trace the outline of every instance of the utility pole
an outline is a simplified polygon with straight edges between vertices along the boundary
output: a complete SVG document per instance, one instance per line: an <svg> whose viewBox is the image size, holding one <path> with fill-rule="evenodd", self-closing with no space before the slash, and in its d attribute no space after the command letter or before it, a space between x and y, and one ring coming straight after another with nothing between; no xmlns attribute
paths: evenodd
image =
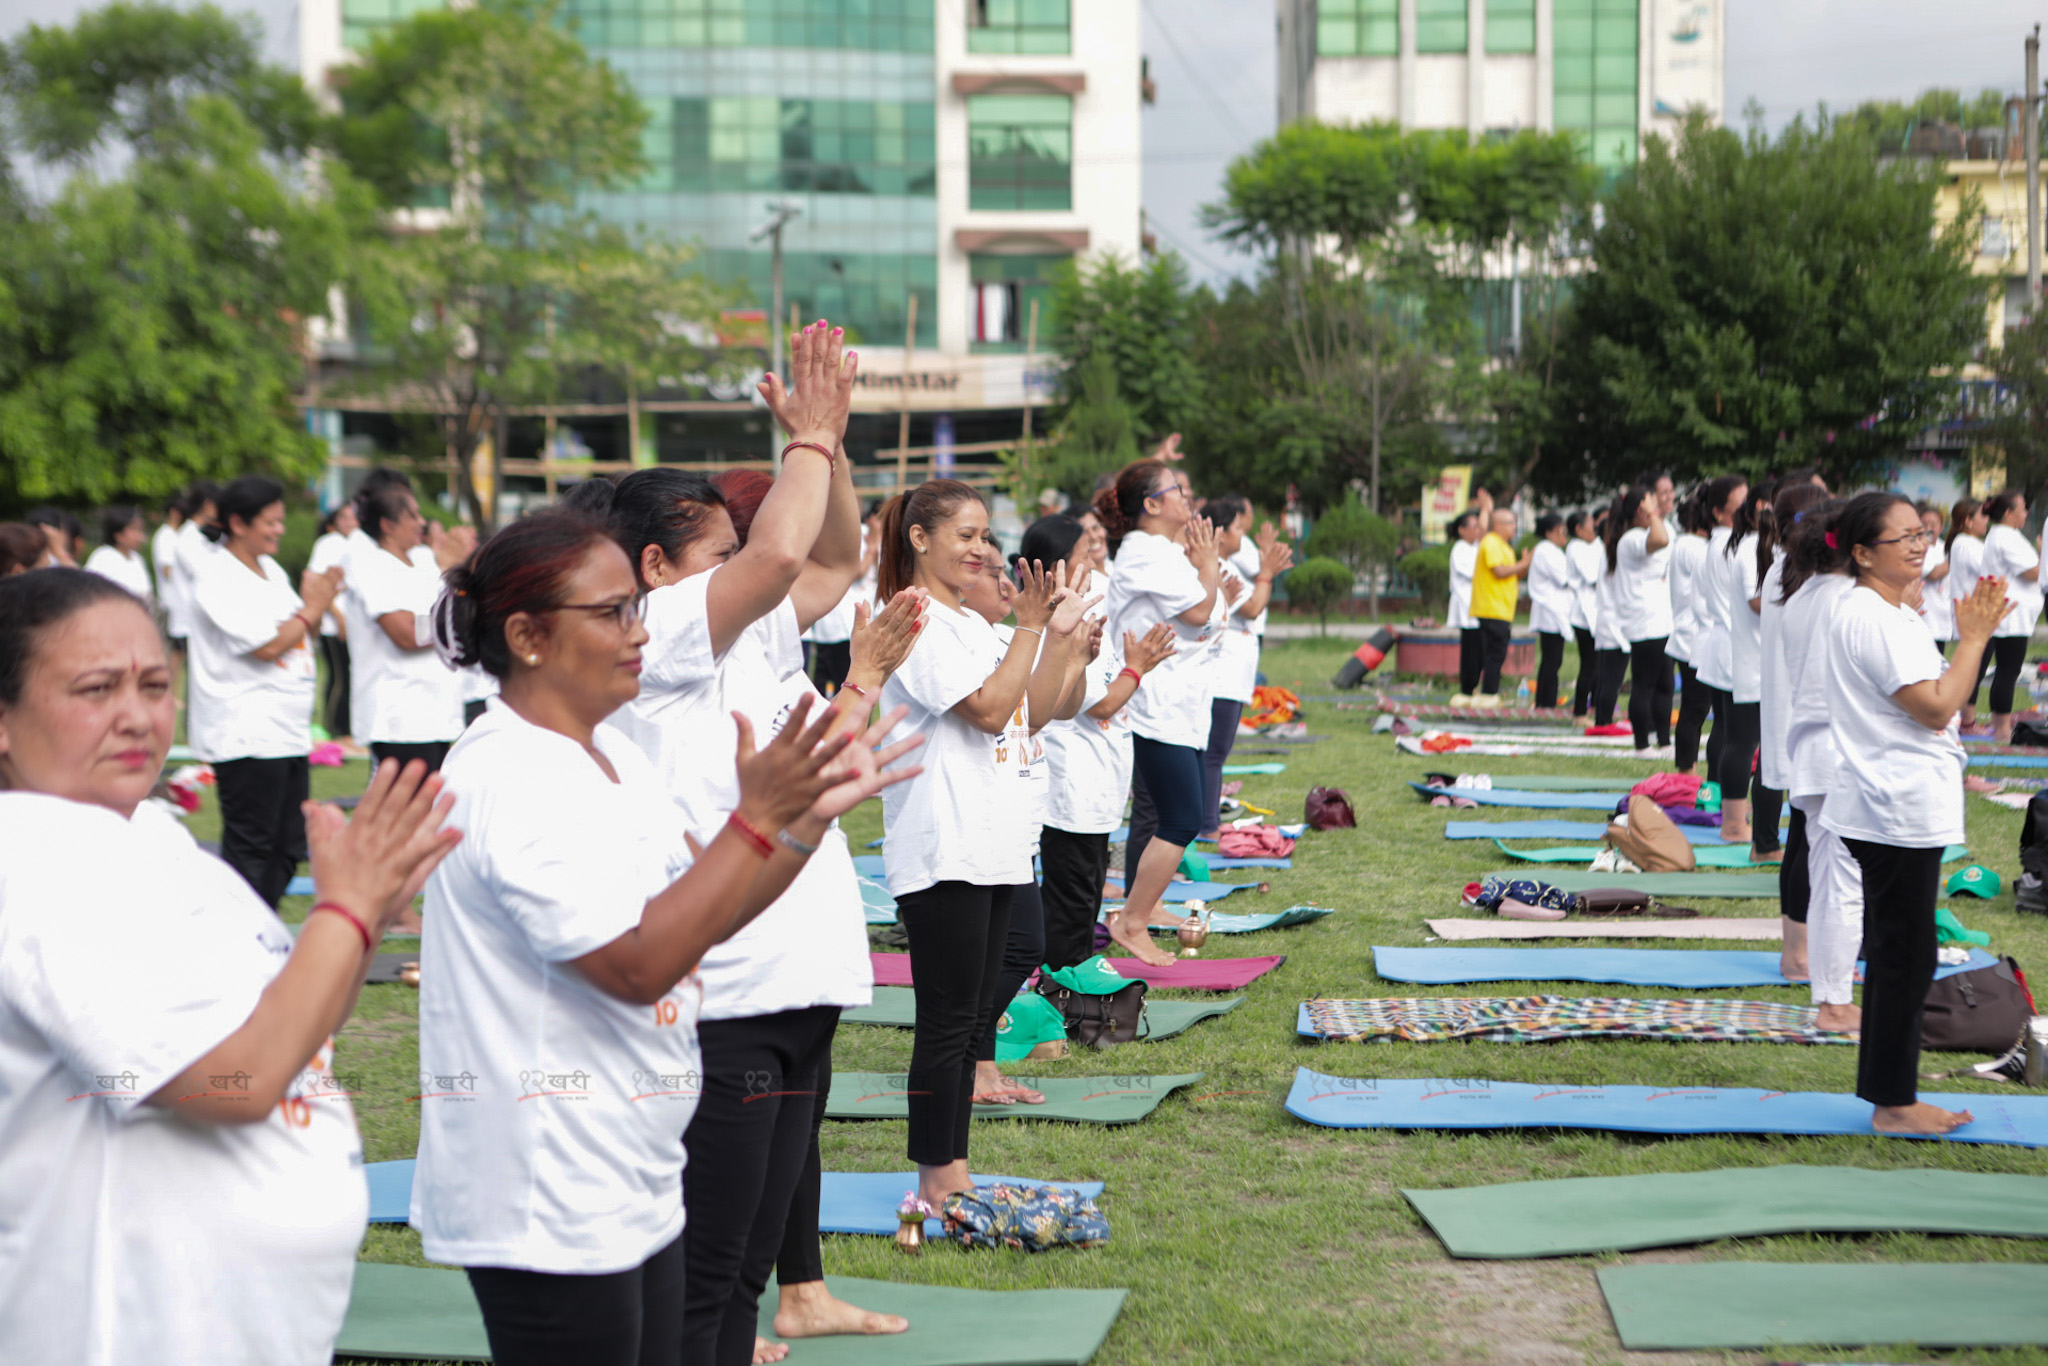
<svg viewBox="0 0 2048 1366"><path fill-rule="evenodd" d="M2030 319L2039 308L2042 284L2042 217L2040 163L2039 51L2041 27L2037 24L2026 41L2026 83L2023 107L2026 166L2028 306Z"/></svg>
<svg viewBox="0 0 2048 1366"><path fill-rule="evenodd" d="M772 301L768 317L770 340L770 372L785 380L782 318L784 303L783 253L783 228L802 212L801 207L793 201L784 200L770 203L770 218L751 233L749 241L756 244L766 238L771 240ZM780 453L782 445L772 417L769 423L770 445L777 474L780 474Z"/></svg>

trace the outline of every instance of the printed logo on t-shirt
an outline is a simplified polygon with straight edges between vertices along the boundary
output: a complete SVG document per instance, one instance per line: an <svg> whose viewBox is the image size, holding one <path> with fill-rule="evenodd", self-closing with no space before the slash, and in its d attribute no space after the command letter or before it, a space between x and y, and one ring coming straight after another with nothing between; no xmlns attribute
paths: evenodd
<svg viewBox="0 0 2048 1366"><path fill-rule="evenodd" d="M522 1103L533 1100L552 1101L582 1101L592 1097L592 1077L585 1069L555 1070L536 1068L521 1071L518 1077L520 1092L518 1099Z"/></svg>
<svg viewBox="0 0 2048 1366"><path fill-rule="evenodd" d="M701 1096L703 1078L694 1070L673 1073L650 1069L635 1069L632 1074L629 1098L632 1102L683 1099L694 1100Z"/></svg>
<svg viewBox="0 0 2048 1366"><path fill-rule="evenodd" d="M458 1073L439 1073L423 1070L419 1073L420 1091L413 1099L421 1101L435 1100L474 1101L477 1097L478 1077L465 1068Z"/></svg>

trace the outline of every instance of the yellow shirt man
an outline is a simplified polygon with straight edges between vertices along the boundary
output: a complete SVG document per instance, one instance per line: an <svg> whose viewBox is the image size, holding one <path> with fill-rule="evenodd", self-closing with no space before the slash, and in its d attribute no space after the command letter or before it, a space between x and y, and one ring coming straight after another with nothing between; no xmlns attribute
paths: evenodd
<svg viewBox="0 0 2048 1366"><path fill-rule="evenodd" d="M1473 617L1512 621L1516 610L1519 579L1512 575L1503 577L1493 572L1496 567L1514 568L1519 560L1510 544L1497 533L1489 531L1479 544L1477 565L1474 575L1471 606Z"/></svg>

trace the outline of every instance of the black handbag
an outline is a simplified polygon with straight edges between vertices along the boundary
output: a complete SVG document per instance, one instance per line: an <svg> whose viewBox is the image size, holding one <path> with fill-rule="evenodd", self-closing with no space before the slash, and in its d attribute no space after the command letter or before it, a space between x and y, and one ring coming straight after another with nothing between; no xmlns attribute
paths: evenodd
<svg viewBox="0 0 2048 1366"><path fill-rule="evenodd" d="M1099 1047L1136 1041L1150 1036L1149 1021L1145 1014L1146 981L1134 979L1114 993L1098 994L1077 992L1041 974L1037 987L1039 993L1061 1012L1070 1041L1088 1046Z"/></svg>
<svg viewBox="0 0 2048 1366"><path fill-rule="evenodd" d="M2017 961L2006 955L1993 965L1958 973L1935 981L1929 989L1923 1015L1922 1046L1928 1050L1999 1054L2011 1048L2036 1010Z"/></svg>

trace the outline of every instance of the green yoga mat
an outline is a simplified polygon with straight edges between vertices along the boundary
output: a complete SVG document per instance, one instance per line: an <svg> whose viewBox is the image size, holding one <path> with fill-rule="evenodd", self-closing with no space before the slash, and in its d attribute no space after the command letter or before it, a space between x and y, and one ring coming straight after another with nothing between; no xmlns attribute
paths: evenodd
<svg viewBox="0 0 2048 1366"><path fill-rule="evenodd" d="M1227 1013L1242 1003L1243 997L1218 1002L1147 999L1145 1010L1150 1029L1147 1040L1156 1041L1177 1035L1203 1020ZM906 1028L914 1027L915 1009L915 988L877 987L874 991L874 1001L869 1007L850 1009L843 1012L841 1018L843 1022Z"/></svg>
<svg viewBox="0 0 2048 1366"><path fill-rule="evenodd" d="M348 1310L335 1349L336 1356L438 1360L488 1361L490 1354L482 1318L467 1278L463 1271L357 1262Z"/></svg>
<svg viewBox="0 0 2048 1366"><path fill-rule="evenodd" d="M1922 1169L1882 1170L1791 1164L1690 1173L1550 1180L1451 1189L1402 1191L1455 1258L1524 1258L1589 1254L1799 1232L1912 1232L2048 1238L2048 1177Z"/></svg>
<svg viewBox="0 0 2048 1366"><path fill-rule="evenodd" d="M1516 850L1496 838L1495 843L1504 854L1521 861L1544 863L1588 863L1603 851L1604 845L1555 846L1543 848ZM1750 847L1738 845L1694 846L1695 861L1700 868L1766 870L1775 865L1752 863ZM1965 846L1951 845L1944 850L1941 862L1949 863L1968 857L1968 850Z"/></svg>
<svg viewBox="0 0 2048 1366"><path fill-rule="evenodd" d="M1277 775L1283 773L1287 766L1283 763L1257 763L1253 764L1225 765L1221 771L1227 776Z"/></svg>
<svg viewBox="0 0 2048 1366"><path fill-rule="evenodd" d="M1582 870L1544 871L1539 880L1565 891L1575 893L1604 888L1635 890L1667 900L1677 897L1759 899L1777 899L1779 895L1779 875L1775 868L1768 872L1747 874L1708 873L1595 873ZM1501 870L1493 875L1508 879L1531 876L1525 871Z"/></svg>
<svg viewBox="0 0 2048 1366"><path fill-rule="evenodd" d="M833 1337L801 1340L789 1359L807 1366L1080 1366L1095 1354L1109 1334L1128 1292L1124 1290L1038 1290L997 1292L827 1276L828 1291L842 1299L868 1310L904 1316L912 1325L903 1335ZM772 1281L762 1297L758 1332L775 1342L772 1326L777 1294Z"/></svg>
<svg viewBox="0 0 2048 1366"><path fill-rule="evenodd" d="M1693 1264L1651 1264L1606 1268L1597 1275L1623 1344L1628 1349L1737 1349L1784 1345L1851 1347L1884 1344L1912 1344L1924 1347L2031 1345L2048 1341L2048 1266L1997 1264L1796 1264L1736 1262Z"/></svg>
<svg viewBox="0 0 2048 1366"><path fill-rule="evenodd" d="M1144 1119L1173 1091L1200 1081L1205 1073L1138 1076L1036 1077L1012 1073L1013 1079L1045 1094L1043 1105L979 1105L972 1108L974 1119L1053 1119L1108 1125L1131 1123ZM828 1119L907 1119L907 1075L835 1071L826 1112Z"/></svg>

